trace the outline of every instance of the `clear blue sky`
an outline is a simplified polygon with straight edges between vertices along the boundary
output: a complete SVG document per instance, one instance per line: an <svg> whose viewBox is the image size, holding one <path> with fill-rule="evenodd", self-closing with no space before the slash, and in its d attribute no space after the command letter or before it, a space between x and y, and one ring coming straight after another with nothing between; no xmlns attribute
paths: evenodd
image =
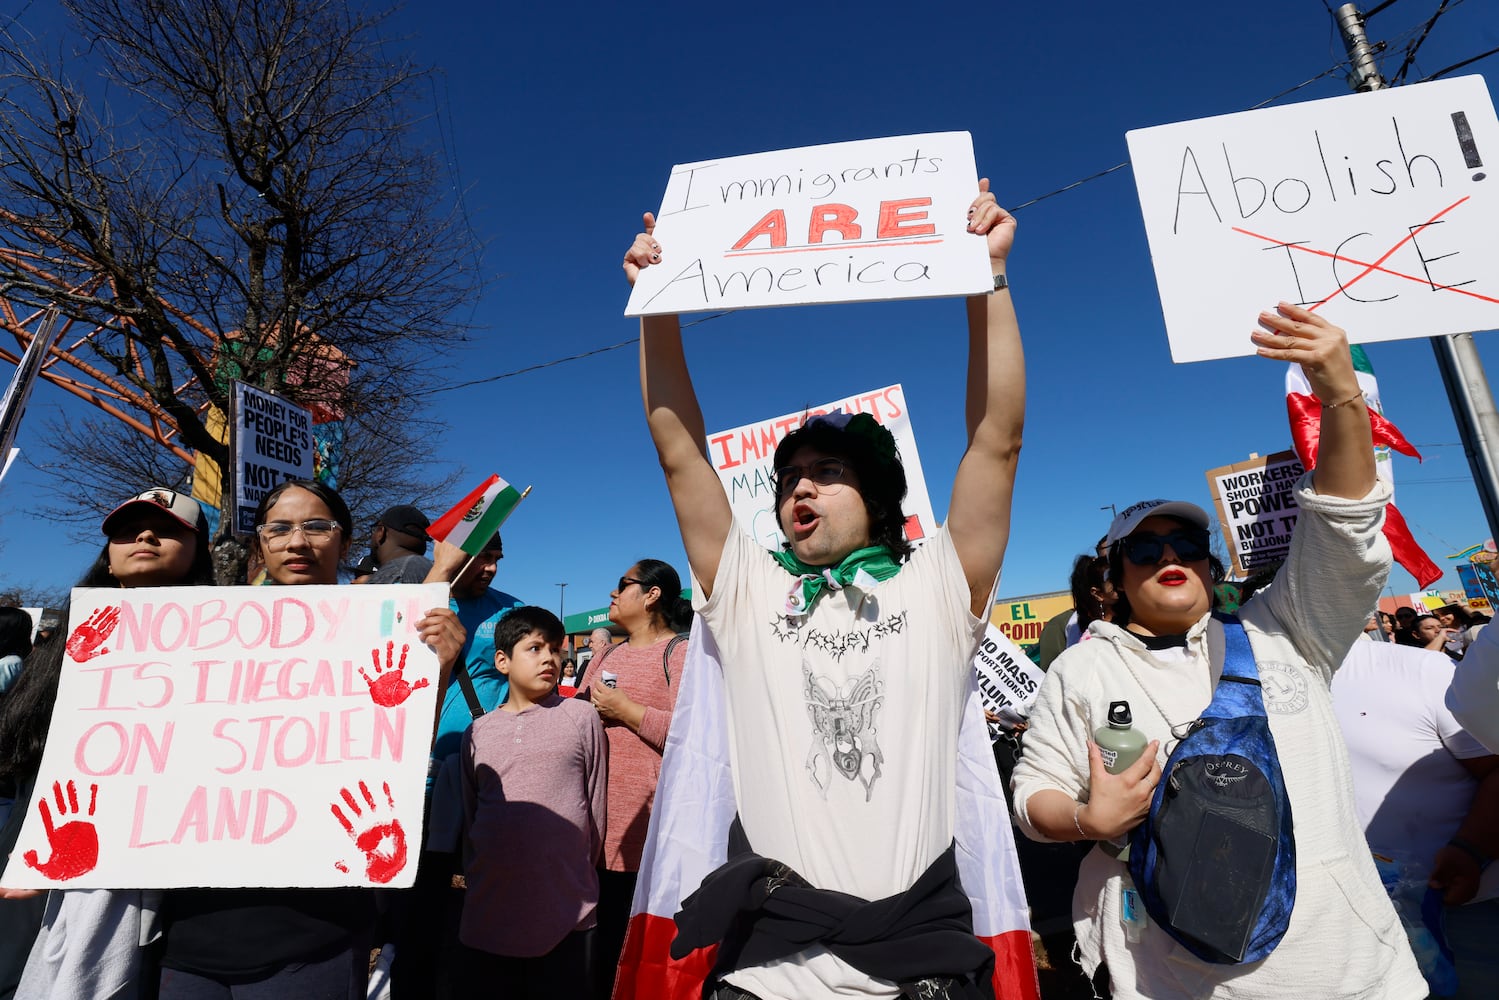
<svg viewBox="0 0 1499 1000"><path fill-rule="evenodd" d="M474 343L448 362L454 382L509 372L634 338L619 261L645 210L656 208L673 163L810 144L929 131L968 130L1002 204L1015 206L1126 160L1126 130L1246 109L1332 68L1343 53L1322 0L1276 0L1226 7L1198 3L1031 5L806 2L792 5L670 3L650 5L414 5L391 24L392 44L439 68L430 111L454 163L494 281L473 316ZM1010 272L1026 344L1029 396L1026 439L1002 592L1010 597L1064 588L1071 558L1104 532L1109 506L1160 495L1210 504L1203 470L1288 447L1281 364L1248 359L1172 365L1132 179L1128 168L1022 210ZM601 606L618 575L642 555L686 562L640 410L635 351L629 347L432 397L432 413L450 427L433 452L462 465L473 483L492 470L535 491L511 520L497 587L556 609L562 581L569 612ZM941 518L963 444L964 307L955 300L740 312L688 331L688 349L709 429L721 429L898 381L904 383L934 505ZM1428 343L1413 341L1370 347L1389 417L1423 450L1425 464L1397 457L1398 503L1434 560L1489 537ZM96 548L26 514L41 477L22 466L0 488L0 584L62 585L77 576ZM1499 24L1489 0L1465 0L1437 23L1408 77L1412 80L1499 45ZM1383 68L1393 74L1405 43L1437 8L1437 0L1401 0L1369 22L1370 38L1392 43ZM83 405L44 385L18 442L32 457L47 452L41 417ZM1347 94L1338 71L1281 102ZM1478 336L1489 370L1499 381L1499 340ZM1499 78L1499 56L1467 69ZM1415 584L1397 568L1391 586L1404 593ZM423 500L434 517L457 497Z"/></svg>

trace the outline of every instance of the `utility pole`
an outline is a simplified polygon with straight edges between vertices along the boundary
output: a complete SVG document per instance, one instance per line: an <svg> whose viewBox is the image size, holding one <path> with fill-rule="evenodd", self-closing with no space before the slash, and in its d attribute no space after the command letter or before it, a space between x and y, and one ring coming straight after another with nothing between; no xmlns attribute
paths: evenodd
<svg viewBox="0 0 1499 1000"><path fill-rule="evenodd" d="M1430 338L1492 537L1499 538L1499 461L1495 450L1499 443L1499 417L1485 373L1470 332ZM1354 3L1348 3L1338 8L1334 16L1352 66L1350 84L1357 93L1385 89L1388 85L1379 72L1364 29L1364 18Z"/></svg>

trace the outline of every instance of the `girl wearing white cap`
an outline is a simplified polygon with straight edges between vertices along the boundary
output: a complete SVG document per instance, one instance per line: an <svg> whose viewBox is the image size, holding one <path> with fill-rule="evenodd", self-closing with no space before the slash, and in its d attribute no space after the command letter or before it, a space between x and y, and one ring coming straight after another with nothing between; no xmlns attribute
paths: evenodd
<svg viewBox="0 0 1499 1000"><path fill-rule="evenodd" d="M43 901L39 892L9 892L1 905L9 914L0 926L0 988L15 988L17 1000L109 997L127 1000L138 995L141 977L155 975L155 968L143 968L147 944L157 938L156 912L161 893L136 890L52 890ZM79 588L193 586L214 584L206 518L197 502L185 493L156 486L120 503L101 523L107 540L99 555L77 583ZM48 730L64 658L64 642L69 630L65 620L50 640L38 644L0 713L0 783L14 782L19 792L2 849L9 851L29 800ZM7 958L25 960L18 987ZM29 926L19 926L28 906L37 916Z"/></svg>

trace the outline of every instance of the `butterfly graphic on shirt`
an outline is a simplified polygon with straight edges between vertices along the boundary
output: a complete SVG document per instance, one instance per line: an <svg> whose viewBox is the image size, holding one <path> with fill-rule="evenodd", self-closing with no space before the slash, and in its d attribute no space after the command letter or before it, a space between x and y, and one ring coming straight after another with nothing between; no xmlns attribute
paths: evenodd
<svg viewBox="0 0 1499 1000"><path fill-rule="evenodd" d="M880 665L877 659L869 669L842 688L829 678L816 676L807 665L803 666L805 700L813 728L812 740L805 766L814 784L825 799L834 773L863 785L869 802L873 785L880 776L883 756L877 741L876 714L883 701L883 685L880 679Z"/></svg>

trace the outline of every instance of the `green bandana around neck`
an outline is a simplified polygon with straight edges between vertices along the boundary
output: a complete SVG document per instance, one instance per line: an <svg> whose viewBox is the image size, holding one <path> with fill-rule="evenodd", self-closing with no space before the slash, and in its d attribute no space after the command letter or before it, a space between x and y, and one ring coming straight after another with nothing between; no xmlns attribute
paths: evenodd
<svg viewBox="0 0 1499 1000"><path fill-rule="evenodd" d="M772 555L781 566L799 579L788 594L785 611L789 614L802 615L808 614L818 595L826 588L840 590L851 584L867 589L875 582L883 581L896 575L901 568L889 547L878 545L856 549L834 567L817 567L804 563L788 550L773 551ZM860 580L860 574L871 579Z"/></svg>

